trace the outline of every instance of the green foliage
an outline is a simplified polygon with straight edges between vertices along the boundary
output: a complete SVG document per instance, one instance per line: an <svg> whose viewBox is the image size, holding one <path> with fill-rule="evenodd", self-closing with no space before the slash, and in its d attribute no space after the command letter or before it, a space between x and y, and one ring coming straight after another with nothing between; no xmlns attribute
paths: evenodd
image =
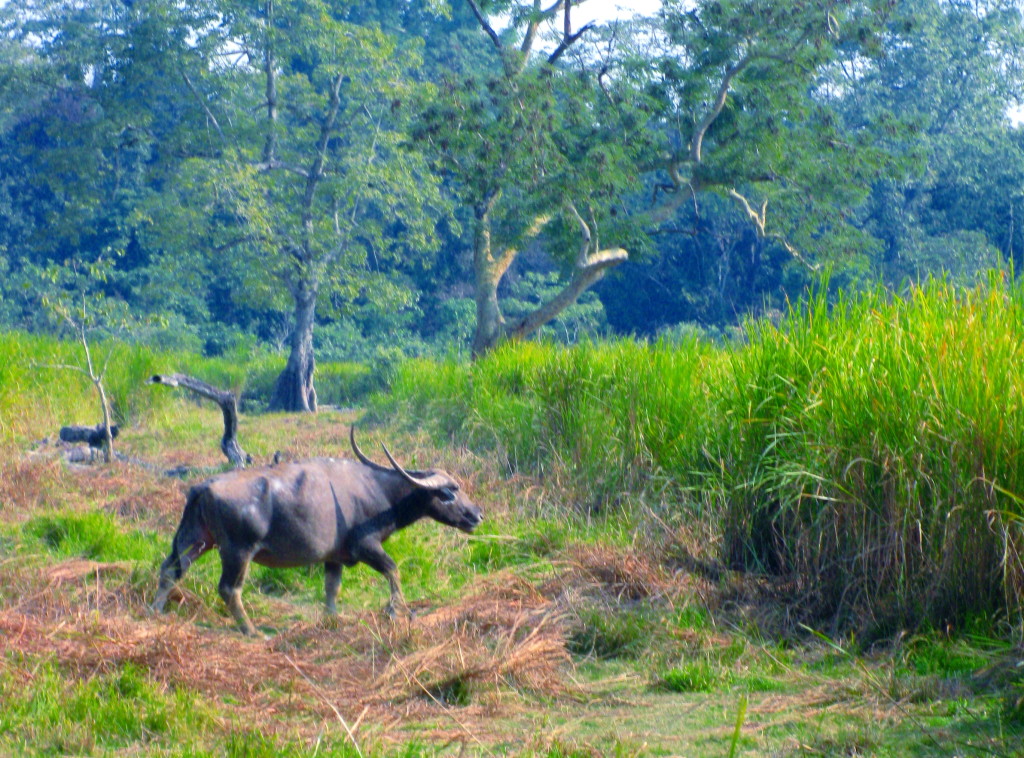
<svg viewBox="0 0 1024 758"><path fill-rule="evenodd" d="M585 291L573 305L569 306L539 331L539 338L567 344L572 344L589 339L595 339L603 336L607 329L603 306L595 293ZM509 286L509 296L503 301L505 317L511 320L522 318L556 295L564 284L557 274L541 274L529 271L524 277Z"/></svg>
<svg viewBox="0 0 1024 758"><path fill-rule="evenodd" d="M504 8L510 23L506 35L499 35L481 19L494 45L486 44L477 56L456 59L440 74L437 91L419 102L418 117L410 134L428 152L436 171L448 178L447 186L472 226L474 295L477 305L473 351L487 351L520 328L529 335L573 301L578 290L560 302L547 294L569 293L568 282L578 280L581 263L608 239L616 246L647 239L632 215L619 212L625 194L639 188L640 161L644 159L644 126L649 119L630 101L613 99L599 84L597 56L578 55L570 66L563 46L558 55L541 55L536 48L538 24L552 22L563 9L555 6L542 10L517 1ZM499 283L511 264L535 241L548 260L541 266L558 268L563 277L528 277L511 288L538 290L537 294L499 291ZM585 29L583 34L562 41L575 50L589 44ZM559 307L542 312L536 295ZM569 320L592 317L583 306ZM538 324L527 325L526 316L543 315Z"/></svg>
<svg viewBox="0 0 1024 758"><path fill-rule="evenodd" d="M914 142L908 147L918 165L907 182L874 181L864 215L864 226L884 244L873 262L883 280L898 287L906 278L917 282L942 271L956 281L970 284L980 266L999 265L999 258L1019 263L1023 237L1020 227L1012 222L1024 201L1019 189L1024 172L1019 129L1010 128L1008 117L1020 100L1020 75L1024 45L1024 17L1018 2L994 0L973 4L949 3L938 0L909 0L896 6L883 34L886 54L877 58L838 105L851 122L885 117L911 126ZM833 77L841 87L848 81L846 71L836 70Z"/></svg>
<svg viewBox="0 0 1024 758"><path fill-rule="evenodd" d="M51 329L41 298L57 270L89 272L95 297L134 318L133 341L161 350L232 354L240 343L281 348L298 301L315 298L318 359L370 363L377 348L400 349L404 356L465 351L477 314L467 286L474 279L472 247L487 231L491 263L521 252L498 289L507 328L568 282L580 250L580 219L585 219L595 244L626 248L631 260L599 284L600 301L584 298L544 334L564 342L611 332L654 335L684 321L728 330L747 314L782 309L811 279L791 253L840 261L833 282L859 288L879 278L894 288L942 270L958 283L972 283L987 267L1019 263L1024 244L1021 131L1008 118L1020 96L1024 22L1016 0L786 3L767 0L668 2L660 16L589 28L551 65L536 43L530 56L517 53L535 16L530 2L484 3L484 13L505 13L498 51L466 4L374 2L364 7L337 0L244 4L228 0L76 3L24 0L0 9L0 324L36 331ZM267 60L275 62L276 112L268 107ZM224 50L239 50L240 60L224 65ZM551 5L541 28L560 19Z"/></svg>
<svg viewBox="0 0 1024 758"><path fill-rule="evenodd" d="M706 692L711 690L719 683L720 675L717 667L708 661L695 661L669 670L662 675L658 683L659 688L674 692Z"/></svg>
<svg viewBox="0 0 1024 758"><path fill-rule="evenodd" d="M149 563L153 561L163 547L163 539L137 532L125 533L115 519L100 510L82 514L53 514L32 518L25 526L26 532L42 542L56 555L62 557L80 557L93 560L111 562L131 560Z"/></svg>

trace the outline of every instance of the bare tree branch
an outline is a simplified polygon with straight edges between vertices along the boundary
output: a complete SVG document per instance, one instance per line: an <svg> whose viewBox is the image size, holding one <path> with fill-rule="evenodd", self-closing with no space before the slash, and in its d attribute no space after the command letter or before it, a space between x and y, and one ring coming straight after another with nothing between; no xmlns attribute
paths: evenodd
<svg viewBox="0 0 1024 758"><path fill-rule="evenodd" d="M243 468L251 460L241 447L237 439L238 427L237 403L234 393L221 390L203 381L183 374L176 373L168 375L153 375L146 383L185 388L203 397L213 400L221 407L224 421L224 432L221 443L221 450L236 468Z"/></svg>
<svg viewBox="0 0 1024 758"><path fill-rule="evenodd" d="M701 153L703 140L708 130L723 110L730 89L733 81L755 58L748 53L735 64L727 69L720 84L712 109L704 117L693 133L690 148L690 160L695 164L699 164L702 159Z"/></svg>
<svg viewBox="0 0 1024 758"><path fill-rule="evenodd" d="M264 172L276 170L283 170L297 175L307 179L309 178L309 172L303 168L274 159L269 161L264 161L251 165L259 171Z"/></svg>
<svg viewBox="0 0 1024 758"><path fill-rule="evenodd" d="M83 293L83 300L82 311L83 317L81 321L75 320L65 306L60 306L58 312L64 320L77 335L83 347L86 360L86 367L67 364L40 364L45 368L71 370L79 372L88 378L95 387L100 398L103 421L102 426L105 430L105 436L103 450L104 463L110 464L113 453L113 435L110 430L112 418L109 402L103 382L105 373L111 356L113 352L113 346L108 351L104 363L103 369L98 375L95 370L89 345L85 321L85 299Z"/></svg>
<svg viewBox="0 0 1024 758"><path fill-rule="evenodd" d="M765 234L767 199L762 203L760 211L755 211L747 199L734 188L730 188L728 194L739 202L743 207L748 217L755 226L757 231L758 236L763 238Z"/></svg>
<svg viewBox="0 0 1024 758"><path fill-rule="evenodd" d="M570 0L557 0L547 9L541 9L541 0L534 0L534 7L528 23L520 49L522 65L524 65L532 50L541 23L551 18L560 10L568 4Z"/></svg>
<svg viewBox="0 0 1024 758"><path fill-rule="evenodd" d="M798 261L810 271L817 271L819 266L810 262L787 240L780 234L773 233L769 234L766 230L766 219L767 199L763 201L759 211L755 210L747 199L733 187L727 193L740 203L748 217L754 225L759 239L770 239L778 243Z"/></svg>
<svg viewBox="0 0 1024 758"><path fill-rule="evenodd" d="M562 55L573 44L585 33L589 30L594 27L594 24L586 24L575 33L572 32L571 17L571 12L572 4L571 0L566 0L564 8L563 36L555 50L548 56L547 63L552 66ZM607 69L601 69L603 73Z"/></svg>
<svg viewBox="0 0 1024 758"><path fill-rule="evenodd" d="M580 225L581 235L580 249L572 277L563 289L551 299L521 319L507 326L504 331L507 338L520 339L531 335L575 302L590 287L603 276L607 269L620 264L628 259L628 252L621 248L590 251L595 247L593 234L590 227L572 204L567 202L566 207Z"/></svg>
<svg viewBox="0 0 1024 758"><path fill-rule="evenodd" d="M181 71L181 75L189 90L205 113L223 142L227 145L228 141L217 119L185 71Z"/></svg>
<svg viewBox="0 0 1024 758"><path fill-rule="evenodd" d="M489 23L479 7L475 0L467 0L475 16L483 29L491 39L495 47L499 50L503 49L500 39L498 35Z"/></svg>
<svg viewBox="0 0 1024 758"><path fill-rule="evenodd" d="M274 53L274 46L272 42L274 5L272 0L266 0L266 13L265 28L266 40L264 48L265 91L267 114L267 128L263 156L264 163L270 163L274 161L276 149L277 107L278 103L276 81L276 63Z"/></svg>

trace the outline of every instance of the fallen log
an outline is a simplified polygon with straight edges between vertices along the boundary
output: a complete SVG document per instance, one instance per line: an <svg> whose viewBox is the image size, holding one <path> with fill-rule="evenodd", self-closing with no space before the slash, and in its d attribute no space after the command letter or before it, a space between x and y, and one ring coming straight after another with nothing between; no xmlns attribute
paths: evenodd
<svg viewBox="0 0 1024 758"><path fill-rule="evenodd" d="M168 375L153 375L146 383L151 384L160 384L168 386L185 388L196 394L214 401L221 407L224 421L224 434L221 441L221 450L236 468L242 468L251 462L251 457L245 453L237 439L238 423L237 400L232 392L221 390L201 380L185 375L176 373Z"/></svg>
<svg viewBox="0 0 1024 758"><path fill-rule="evenodd" d="M94 426L71 425L62 427L59 434L60 440L69 443L86 443L92 449L101 449L106 439L106 428L102 422ZM119 425L111 425L110 430L110 435L112 439L117 437L119 432Z"/></svg>

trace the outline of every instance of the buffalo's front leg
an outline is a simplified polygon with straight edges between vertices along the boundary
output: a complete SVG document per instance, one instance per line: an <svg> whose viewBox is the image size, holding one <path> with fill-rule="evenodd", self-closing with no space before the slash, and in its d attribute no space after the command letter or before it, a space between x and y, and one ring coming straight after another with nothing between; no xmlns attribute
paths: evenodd
<svg viewBox="0 0 1024 758"><path fill-rule="evenodd" d="M241 602L241 589L247 573L251 556L231 548L221 547L220 551L222 566L222 572L218 587L220 595L244 633L248 635L255 635L257 630L247 616Z"/></svg>
<svg viewBox="0 0 1024 758"><path fill-rule="evenodd" d="M390 599L386 610L389 616L395 619L397 606L401 606L412 616L400 587L397 565L378 542L361 543L353 553L356 558L382 574L388 579L390 590Z"/></svg>
<svg viewBox="0 0 1024 758"><path fill-rule="evenodd" d="M325 565L325 600L327 613L332 616L337 614L336 601L341 584L342 572L342 564L338 563L327 562Z"/></svg>
<svg viewBox="0 0 1024 758"><path fill-rule="evenodd" d="M150 608L155 612L163 612L169 594L174 585L184 574L195 560L212 547L201 541L191 545L184 553L179 554L177 543L173 545L171 553L161 566L159 587L155 598Z"/></svg>

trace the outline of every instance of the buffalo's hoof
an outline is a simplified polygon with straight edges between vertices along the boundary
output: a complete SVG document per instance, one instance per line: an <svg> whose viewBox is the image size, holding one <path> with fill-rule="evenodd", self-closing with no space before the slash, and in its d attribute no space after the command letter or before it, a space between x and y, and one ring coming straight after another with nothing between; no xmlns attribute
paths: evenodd
<svg viewBox="0 0 1024 758"><path fill-rule="evenodd" d="M403 621L412 622L416 617L416 612L412 609L406 606L402 609L405 613L401 613L392 606L388 605L385 610L385 611L391 622L396 623Z"/></svg>

